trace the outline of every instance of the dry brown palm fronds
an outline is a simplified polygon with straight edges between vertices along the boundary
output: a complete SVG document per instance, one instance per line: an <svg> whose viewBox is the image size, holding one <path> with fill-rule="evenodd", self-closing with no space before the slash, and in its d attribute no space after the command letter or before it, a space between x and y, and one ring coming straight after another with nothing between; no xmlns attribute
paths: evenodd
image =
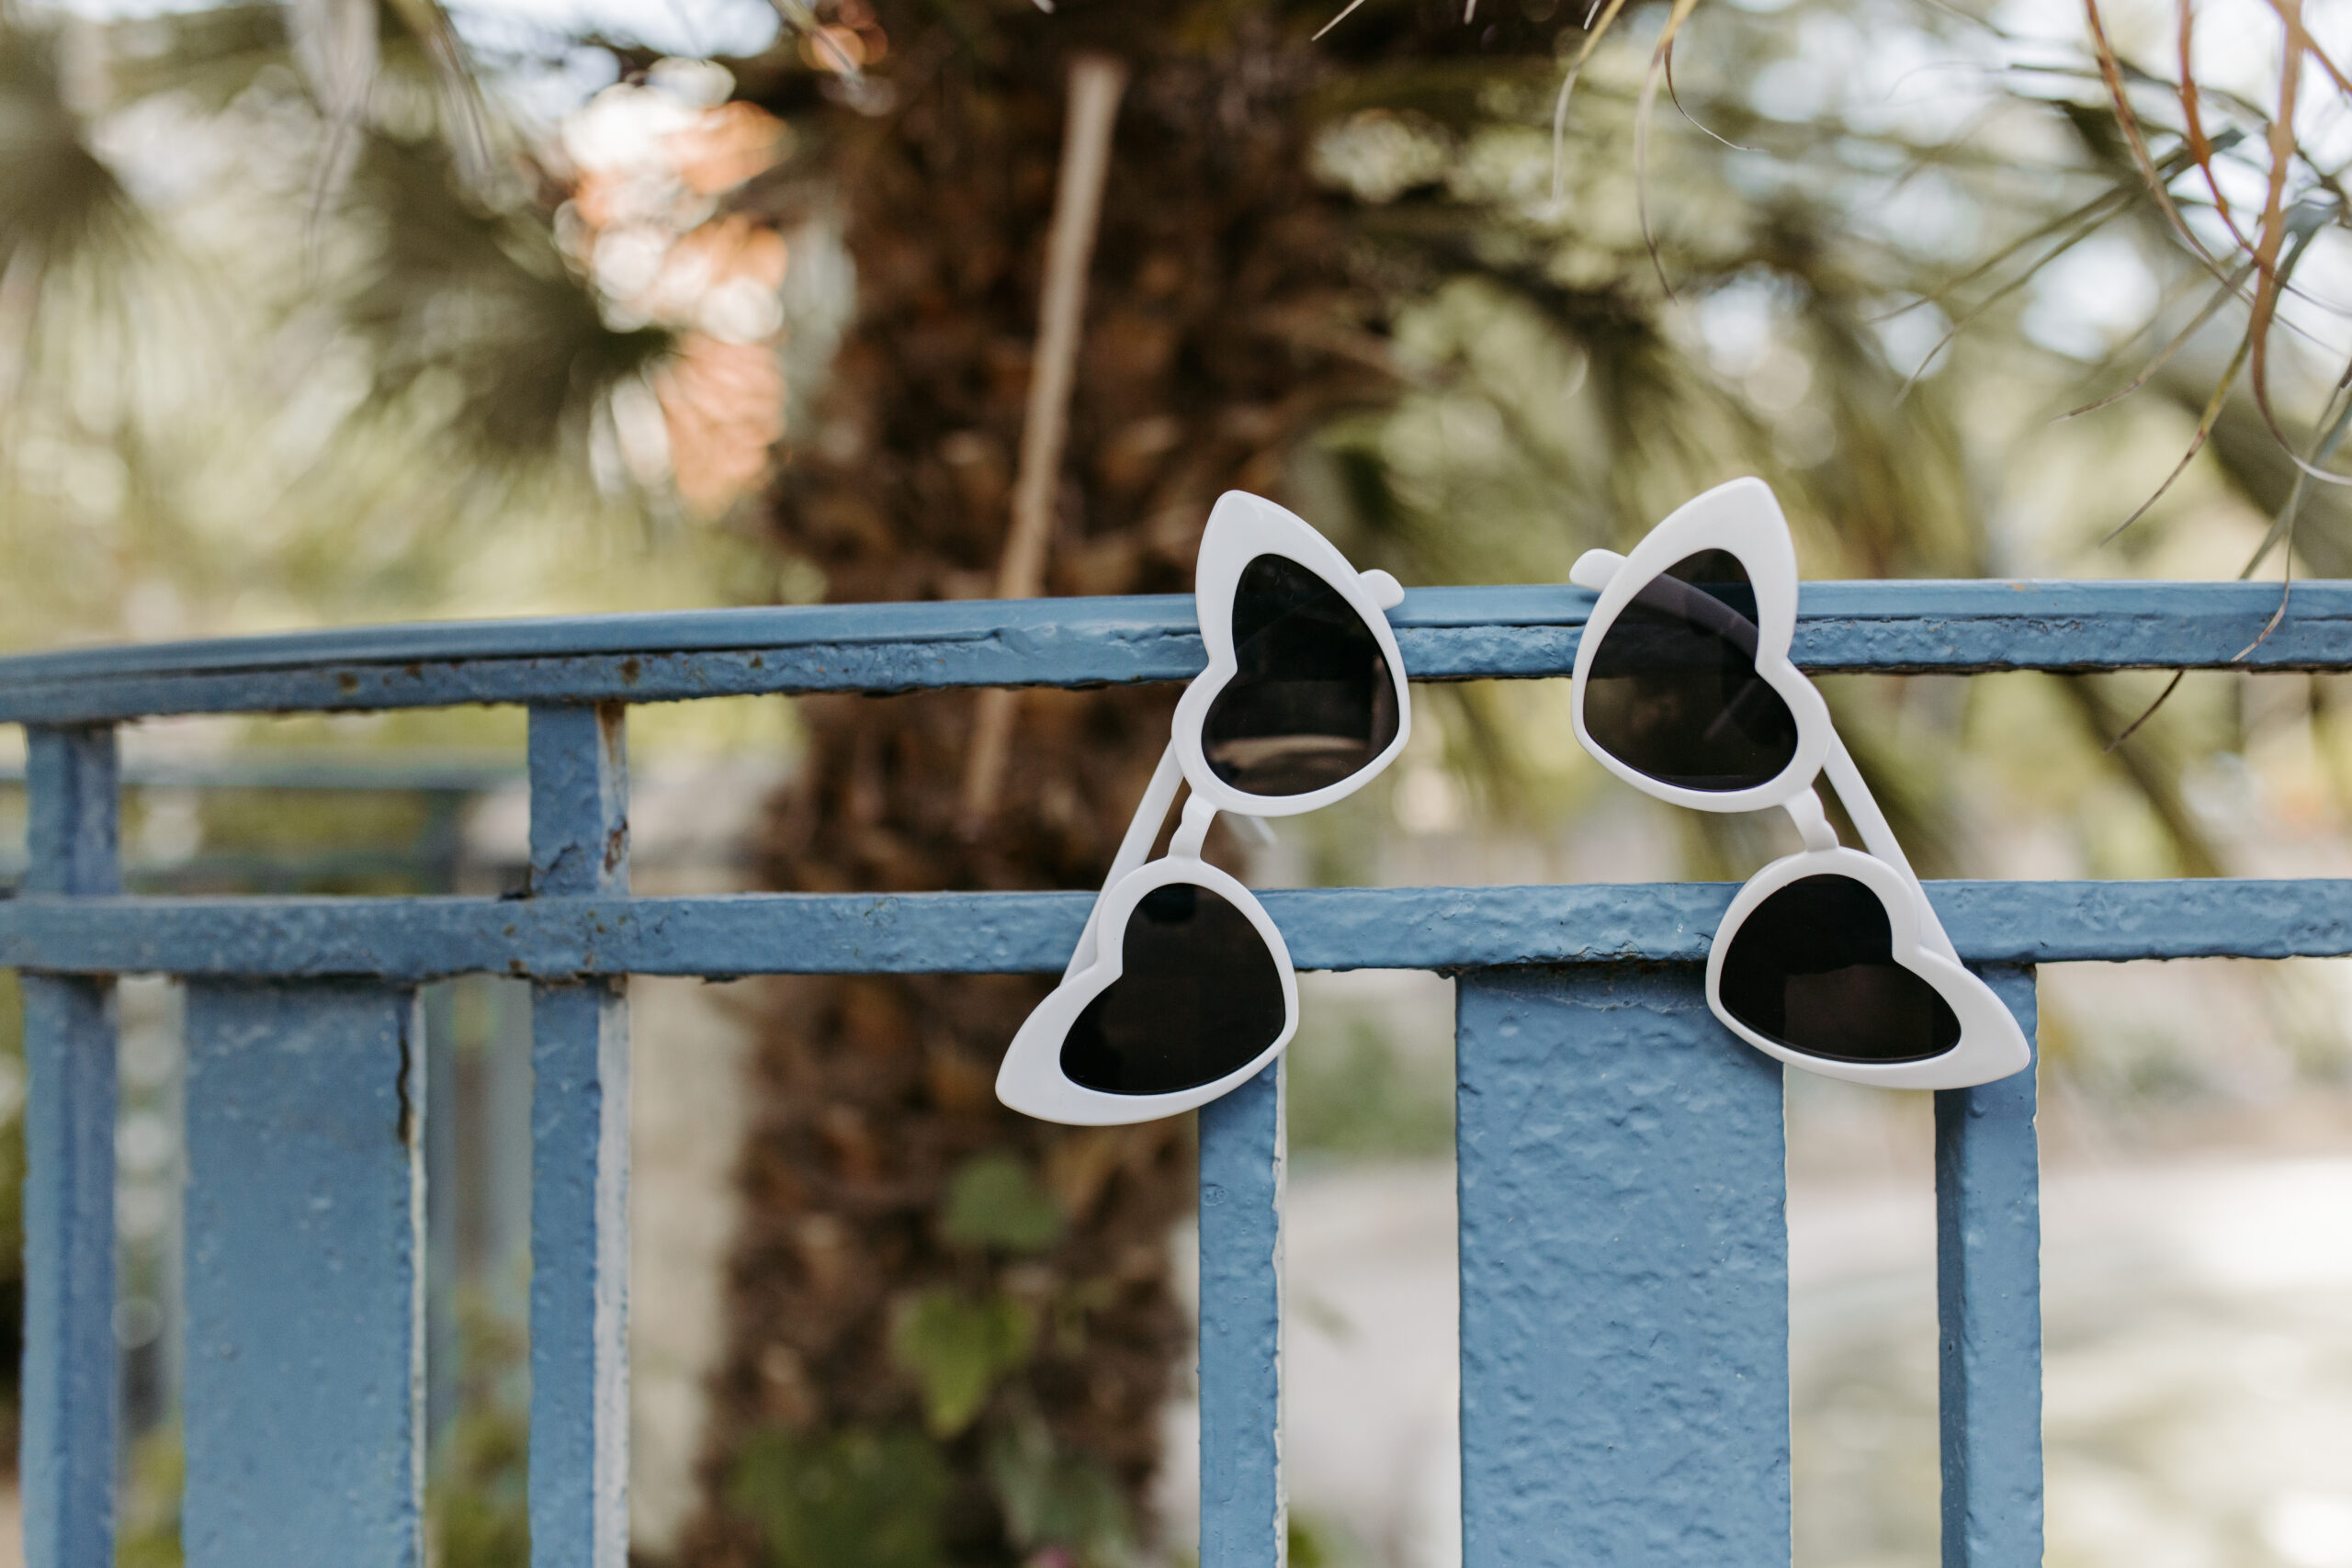
<svg viewBox="0 0 2352 1568"><path fill-rule="evenodd" d="M1643 83L1635 112L1634 132L1636 206L1642 235L1657 278L1669 299L1676 297L1673 284L1667 275L1650 219L1648 165L1649 137L1659 80L1670 73L1671 52L1676 36L1695 7L1698 0L1676 0L1662 28Z"/></svg>
<svg viewBox="0 0 2352 1568"><path fill-rule="evenodd" d="M1623 8L1624 0L1606 0L1606 5L1594 15L1589 15L1586 36L1565 72L1555 103L1552 124L1552 163L1551 198L1555 204L1563 199L1565 190L1566 113L1575 85L1602 39Z"/></svg>
<svg viewBox="0 0 2352 1568"><path fill-rule="evenodd" d="M2061 423L2111 406L2144 387L2237 293L2237 289L2253 269L2253 263L2247 262L2213 291L2193 318L2159 350L2137 377L2117 391L2070 410L2057 417Z"/></svg>
<svg viewBox="0 0 2352 1568"><path fill-rule="evenodd" d="M2151 154L2139 118L2131 103L2121 62L2108 35L2097 0L2083 0L2095 56L2134 164L2143 181L2178 239L2211 268L2221 265L2188 224L2169 192L2169 179L2160 173Z"/></svg>
<svg viewBox="0 0 2352 1568"><path fill-rule="evenodd" d="M2201 106L2201 92L2193 69L2194 0L2181 0L2177 7L2179 74L2177 95L2181 105L2187 147L2202 175L2215 210L2240 248L2250 253L2253 246L2238 224L2214 169L2212 162L2220 150L2205 131Z"/></svg>
<svg viewBox="0 0 2352 1568"><path fill-rule="evenodd" d="M2206 102L2225 96L2210 92L2196 75L2194 0L2177 0L2175 38L2180 79L2169 85L2181 114L2179 153L2163 164L2152 157L2140 114L2131 99L2131 77L2141 76L2124 62L2109 36L2098 0L2083 0L2091 43L2109 97L2142 185L2164 214L2169 230L2188 252L2220 277L2224 262L2187 220L2170 188L2178 158L2196 169L2211 199L2211 209L2232 241L2241 263L2233 272L2233 288L2241 288L2249 265L2254 282L2241 355L2257 411L2279 448L2309 481L2352 486L2352 476L2333 472L2293 448L2274 403L2271 336L2297 260L2323 221L2346 222L2346 202L2332 176L2313 163L2299 140L2297 123L2304 95L2306 65L2315 65L2338 94L2352 100L2352 83L2312 36L2303 19L2301 0L2268 0L2281 28L2279 63L2271 102L2264 107L2226 99L2258 126L2264 160L2262 205L2249 228L2229 198L2214 164L2227 144L2207 129ZM2299 165L2306 169L2323 200L2290 199ZM2233 356L2230 379L2241 369L2240 356Z"/></svg>
<svg viewBox="0 0 2352 1568"><path fill-rule="evenodd" d="M2268 377L2269 327L2277 310L2286 275L2278 261L2289 230L2285 196L2293 164L2300 153L2293 124L2302 73L2303 56L2315 47L2300 21L2300 0L2272 0L2286 27L2277 107L2271 121L2269 139L2271 164L2255 254L2263 275L2247 333L2252 344L2251 385L2256 404L2272 434L2305 474L2324 483L2352 485L2352 476L2336 475L2317 468L2291 451L2272 404Z"/></svg>
<svg viewBox="0 0 2352 1568"><path fill-rule="evenodd" d="M2206 444L2235 383L2249 364L2258 364L2262 342L2256 329L2263 324L2258 315L2251 319L2222 374L2213 387L2188 446L2166 478L2137 509L2107 535L2101 543L2111 541L2141 518L2161 499ZM2315 221L2295 232L2293 247L2275 272L2281 278L2290 277L2319 231ZM2297 457L2298 466L2308 470L2309 466ZM2269 425L2275 434L2277 427L2274 422Z"/></svg>
<svg viewBox="0 0 2352 1568"><path fill-rule="evenodd" d="M2291 573L2292 533L2309 492L2308 474L2299 467L2288 497L2267 534L2240 573L2241 581L2251 577L2274 548L2284 543L2289 547L2289 570ZM2307 463L2324 463L2341 444L2352 423L2352 400L2345 397L2347 385L2352 385L2352 367L2347 367L2346 378L2338 381L2334 400L2342 402L2332 421L2323 418ZM2268 636L2271 628L2266 628L2262 637L2236 657L2242 659Z"/></svg>

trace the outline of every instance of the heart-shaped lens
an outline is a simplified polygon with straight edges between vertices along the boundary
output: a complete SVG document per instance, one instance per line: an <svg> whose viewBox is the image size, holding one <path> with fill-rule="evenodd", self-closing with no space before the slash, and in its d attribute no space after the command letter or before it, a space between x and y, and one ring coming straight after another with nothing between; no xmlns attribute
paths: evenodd
<svg viewBox="0 0 2352 1568"><path fill-rule="evenodd" d="M1247 916L1216 892L1189 882L1174 882L1154 888L1136 902L1123 936L1121 976L1089 1003L1072 1023L1060 1053L1061 1070L1073 1083L1109 1094L1148 1095L1177 1092L1216 1080L1249 1064L1279 1038L1288 1019L1282 975L1264 940Z"/></svg>
<svg viewBox="0 0 2352 1568"><path fill-rule="evenodd" d="M1397 736L1396 686L1379 642L1356 609L1328 581L1301 563L1263 553L1249 562L1239 576L1231 618L1237 671L1211 704L1202 728L1204 758L1216 775L1239 791L1262 797L1307 795L1345 780L1377 759Z"/></svg>
<svg viewBox="0 0 2352 1568"><path fill-rule="evenodd" d="M1909 1062L1940 1055L1958 1044L1962 1027L1951 1007L1926 978L1894 961L1888 912L1874 891L1850 876L1826 873L1799 878L1764 898L1730 936L1717 987L1724 1009L1757 1033L1795 1051L1832 1060L1876 1063Z"/></svg>
<svg viewBox="0 0 2352 1568"><path fill-rule="evenodd" d="M1636 771L1668 784L1696 791L1732 792L1764 785L1786 769L1796 754L1798 728L1789 706L1757 671L1758 633L1754 588L1736 555L1710 549L1685 558L1644 585L1607 627L1589 670L1583 697L1584 728L1592 742Z"/></svg>

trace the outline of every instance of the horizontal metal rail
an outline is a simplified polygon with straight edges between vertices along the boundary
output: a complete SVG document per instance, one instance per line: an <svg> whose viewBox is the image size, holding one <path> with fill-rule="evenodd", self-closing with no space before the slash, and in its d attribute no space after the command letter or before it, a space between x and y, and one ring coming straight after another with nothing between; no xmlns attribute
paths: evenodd
<svg viewBox="0 0 2352 1568"><path fill-rule="evenodd" d="M726 695L1003 685L1073 686L1187 679L1204 664L1190 596L769 608L514 622L449 623L45 653L0 659L0 721L71 724L188 713L351 710L484 704L672 701ZM2270 671L2342 668L2352 661L2352 582L2296 584L2289 615L2267 639L2261 634L2279 606L2279 589L2260 583L1990 581L1813 582L1804 586L1793 656L1814 671L1944 672L2233 666ZM1592 594L1566 585L1413 590L1390 617L1415 679L1537 678L1569 674Z"/></svg>
<svg viewBox="0 0 2352 1568"><path fill-rule="evenodd" d="M435 795L479 795L520 783L527 776L523 766L471 756L441 757L403 753L396 762L372 762L343 753L289 750L244 754L215 761L130 758L120 764L119 781L121 788L297 793L386 793ZM28 770L20 763L0 761L0 786L25 784Z"/></svg>
<svg viewBox="0 0 2352 1568"><path fill-rule="evenodd" d="M412 981L479 971L548 979L633 974L718 976L796 973L1050 973L1064 967L1088 912L1091 894L928 894L525 898L22 897L0 903L0 966L58 974L150 973L279 979L367 976ZM1655 884L1291 890L1261 896L1300 968L1452 970L1536 964L1703 962L1735 884ZM1930 892L1963 957L1977 964L2010 964L2226 956L2270 958L2352 954L2352 880L2209 880L1932 883Z"/></svg>

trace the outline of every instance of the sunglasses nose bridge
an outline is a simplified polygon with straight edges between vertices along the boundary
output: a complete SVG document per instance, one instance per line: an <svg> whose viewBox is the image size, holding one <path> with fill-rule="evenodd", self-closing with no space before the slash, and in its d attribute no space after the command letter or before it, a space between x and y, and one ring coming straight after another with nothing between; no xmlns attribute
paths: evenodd
<svg viewBox="0 0 2352 1568"><path fill-rule="evenodd" d="M1784 803L1783 807L1797 829L1807 851L1826 851L1839 847L1839 840L1826 815L1826 811L1817 791L1809 786Z"/></svg>
<svg viewBox="0 0 2352 1568"><path fill-rule="evenodd" d="M1207 831L1217 813L1216 806L1204 795L1194 794L1187 799L1179 827L1170 844L1170 858L1200 859Z"/></svg>

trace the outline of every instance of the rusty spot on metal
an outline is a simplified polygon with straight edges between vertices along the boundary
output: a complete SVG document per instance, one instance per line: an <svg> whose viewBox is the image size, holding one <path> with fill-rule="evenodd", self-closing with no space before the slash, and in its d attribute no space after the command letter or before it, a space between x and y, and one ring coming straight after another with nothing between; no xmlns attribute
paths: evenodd
<svg viewBox="0 0 2352 1568"><path fill-rule="evenodd" d="M637 659L632 657L624 660L619 667L621 676L625 682L631 684L637 683L641 674L641 662Z"/></svg>
<svg viewBox="0 0 2352 1568"><path fill-rule="evenodd" d="M608 874L614 872L625 857L628 844L628 829L625 822L609 830L606 839L604 858L604 869Z"/></svg>
<svg viewBox="0 0 2352 1568"><path fill-rule="evenodd" d="M399 1058L396 1081L397 1106L394 1129L395 1141L404 1147L413 1145L418 1130L417 1120L411 1096L411 1080L413 1068L412 1042L409 1025L405 1013L399 1030Z"/></svg>
<svg viewBox="0 0 2352 1568"><path fill-rule="evenodd" d="M337 673L337 683L340 690L346 694L356 693L359 686L358 677L347 671Z"/></svg>

